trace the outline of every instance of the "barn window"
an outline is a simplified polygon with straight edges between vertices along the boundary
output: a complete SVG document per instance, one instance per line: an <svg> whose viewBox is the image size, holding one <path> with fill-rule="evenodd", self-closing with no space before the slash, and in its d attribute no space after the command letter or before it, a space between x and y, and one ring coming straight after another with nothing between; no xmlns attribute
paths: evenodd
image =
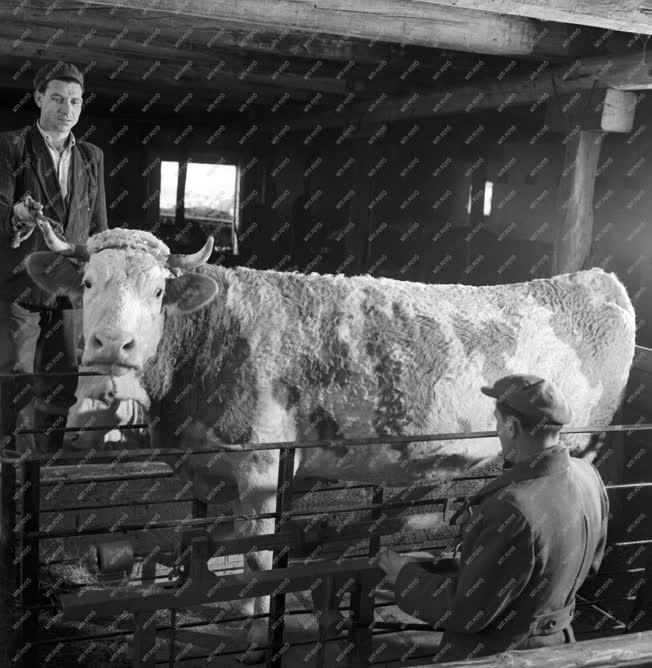
<svg viewBox="0 0 652 668"><path fill-rule="evenodd" d="M484 191L484 199L483 212L484 216L490 216L492 208L493 184L491 181L486 181Z"/></svg>
<svg viewBox="0 0 652 668"><path fill-rule="evenodd" d="M174 252L186 252L202 245L207 236L212 235L218 250L237 254L237 225L238 167L232 164L188 161L184 163L173 161L161 161L161 181L159 198L162 236Z"/></svg>
<svg viewBox="0 0 652 668"><path fill-rule="evenodd" d="M176 208L179 171L179 162L162 161L161 166L161 182L159 203L160 207L160 215L164 223L174 224Z"/></svg>

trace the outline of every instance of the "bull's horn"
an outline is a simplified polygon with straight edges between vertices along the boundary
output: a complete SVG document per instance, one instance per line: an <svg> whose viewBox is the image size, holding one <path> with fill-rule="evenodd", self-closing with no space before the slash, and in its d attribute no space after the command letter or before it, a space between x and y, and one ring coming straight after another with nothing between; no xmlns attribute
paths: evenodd
<svg viewBox="0 0 652 668"><path fill-rule="evenodd" d="M209 236L206 241L202 249L192 254L171 254L168 258L167 263L169 267L174 267L184 269L191 269L200 266L207 262L213 250L214 240L212 236Z"/></svg>
<svg viewBox="0 0 652 668"><path fill-rule="evenodd" d="M61 239L56 235L47 219L42 218L37 221L43 235L46 244L51 251L66 256L85 261L89 260L89 254L85 245L74 245L66 241Z"/></svg>

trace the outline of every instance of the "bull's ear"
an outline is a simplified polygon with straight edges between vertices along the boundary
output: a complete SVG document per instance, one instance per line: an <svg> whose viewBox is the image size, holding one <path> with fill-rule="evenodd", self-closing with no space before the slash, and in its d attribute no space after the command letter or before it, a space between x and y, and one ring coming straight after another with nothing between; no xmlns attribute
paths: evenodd
<svg viewBox="0 0 652 668"><path fill-rule="evenodd" d="M166 284L165 305L174 308L179 311L187 313L197 310L205 306L213 300L217 294L219 289L217 283L211 278L200 274L190 273L174 278L168 279Z"/></svg>
<svg viewBox="0 0 652 668"><path fill-rule="evenodd" d="M25 261L27 273L40 288L50 293L68 296L73 305L79 303L82 298L82 290L81 283L83 268L78 262L56 253L47 251L41 251L30 254Z"/></svg>

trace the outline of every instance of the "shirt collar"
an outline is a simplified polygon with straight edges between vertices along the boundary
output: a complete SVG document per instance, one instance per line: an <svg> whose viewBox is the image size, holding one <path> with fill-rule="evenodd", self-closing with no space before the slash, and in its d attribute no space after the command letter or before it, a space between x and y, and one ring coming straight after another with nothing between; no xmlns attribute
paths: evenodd
<svg viewBox="0 0 652 668"><path fill-rule="evenodd" d="M36 125L40 133L44 139L47 146L56 149L53 142L51 138L42 128L38 119L37 118ZM73 133L71 130L64 146L64 151L71 149L75 145L76 141Z"/></svg>

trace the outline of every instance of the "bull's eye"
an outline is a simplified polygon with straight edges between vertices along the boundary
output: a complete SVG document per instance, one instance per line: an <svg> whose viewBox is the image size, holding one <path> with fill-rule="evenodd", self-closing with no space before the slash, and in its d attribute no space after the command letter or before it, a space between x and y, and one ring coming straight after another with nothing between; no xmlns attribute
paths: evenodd
<svg viewBox="0 0 652 668"><path fill-rule="evenodd" d="M84 279L82 283L83 287L86 289L90 289L92 286L91 281L88 279Z"/></svg>
<svg viewBox="0 0 652 668"><path fill-rule="evenodd" d="M155 298L157 298L157 299L161 297L163 293L163 290L160 288L156 290L155 294Z"/></svg>

